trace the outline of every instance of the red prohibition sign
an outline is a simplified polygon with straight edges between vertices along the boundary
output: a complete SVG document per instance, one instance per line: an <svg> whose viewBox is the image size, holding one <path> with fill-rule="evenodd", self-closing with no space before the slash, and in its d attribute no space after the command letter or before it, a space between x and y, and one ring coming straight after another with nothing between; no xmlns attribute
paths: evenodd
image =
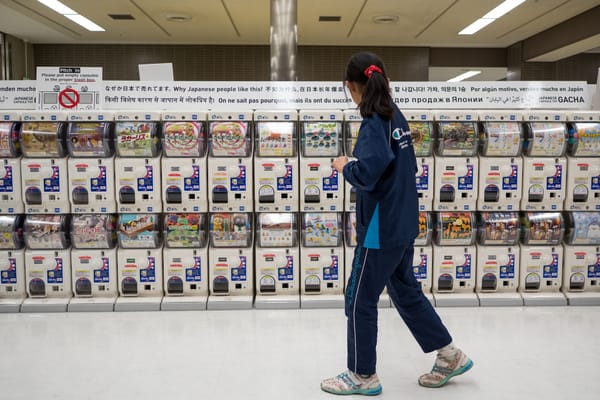
<svg viewBox="0 0 600 400"><path fill-rule="evenodd" d="M80 100L80 96L78 92L70 87L59 92L58 101L61 106L68 109L73 108L77 106Z"/></svg>

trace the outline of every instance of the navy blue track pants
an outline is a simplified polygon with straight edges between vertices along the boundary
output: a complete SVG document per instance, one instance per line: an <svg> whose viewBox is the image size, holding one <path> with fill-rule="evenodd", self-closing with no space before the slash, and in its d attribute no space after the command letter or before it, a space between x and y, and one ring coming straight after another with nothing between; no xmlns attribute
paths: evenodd
<svg viewBox="0 0 600 400"><path fill-rule="evenodd" d="M434 351L451 343L452 339L449 333L429 301L424 295L414 276L412 263L414 250L413 245L390 249L370 249L359 246L355 249L351 275L346 287L345 308L347 319L347 333L348 369L359 374L372 374L376 372L376 358L378 303L380 295L386 285L395 307L424 352Z"/></svg>

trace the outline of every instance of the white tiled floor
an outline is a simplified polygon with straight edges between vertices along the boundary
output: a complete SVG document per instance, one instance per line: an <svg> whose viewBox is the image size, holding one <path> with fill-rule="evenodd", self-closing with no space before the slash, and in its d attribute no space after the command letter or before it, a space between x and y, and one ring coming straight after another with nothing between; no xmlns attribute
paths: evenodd
<svg viewBox="0 0 600 400"><path fill-rule="evenodd" d="M342 371L345 365L345 318L342 310L304 310L280 311L242 311L27 314L0 314L0 399L176 400L225 399L338 399L319 390L319 380ZM378 370L384 389L380 399L478 399L598 399L600 391L600 339L600 307L522 308L437 308L458 344L476 361L473 369L441 389L420 388L416 382L418 375L430 369L433 356L422 353L393 309L380 310L379 357Z"/></svg>

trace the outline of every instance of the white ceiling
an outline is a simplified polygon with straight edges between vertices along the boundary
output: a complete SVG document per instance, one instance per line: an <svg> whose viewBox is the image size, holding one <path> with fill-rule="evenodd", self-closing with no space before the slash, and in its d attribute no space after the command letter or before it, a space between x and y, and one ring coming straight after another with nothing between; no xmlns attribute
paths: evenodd
<svg viewBox="0 0 600 400"><path fill-rule="evenodd" d="M298 0L298 44L321 46L410 46L433 47L488 47L505 48L567 20L600 4L600 0L528 0L513 11L472 36L458 36L459 31L497 6L503 0ZM26 40L31 43L92 44L194 44L223 45L269 45L270 0L61 0L66 5L105 28L106 32L90 32L34 0L0 0L0 31ZM553 61L582 52L600 49L600 34L538 57L537 61ZM464 72L461 68L430 68L431 80L445 80ZM506 74L506 68L483 68L484 73L471 80L501 80ZM372 18L383 15L397 17L397 22L389 24L375 24ZM192 19L187 22L172 22L167 20L167 15L188 15ZM131 14L135 20L113 20L107 14ZM319 22L319 16L341 16L340 22Z"/></svg>
<svg viewBox="0 0 600 400"><path fill-rule="evenodd" d="M502 0L298 0L298 45L361 45L451 47L506 47L560 23L600 4L600 0L528 0L510 13L472 36L460 36L456 33L498 5ZM135 43L158 44L217 44L264 45L269 44L269 24L270 0L62 0L66 5L105 28L107 32L89 32L35 0L0 0L0 30L34 43ZM372 23L373 16L390 15L399 17L397 23L382 25ZM166 20L167 14L183 14L193 17L190 22L171 22ZM116 21L107 16L113 14L131 14L136 20ZM341 16L341 22L319 22L319 16ZM587 45L600 48L600 39Z"/></svg>

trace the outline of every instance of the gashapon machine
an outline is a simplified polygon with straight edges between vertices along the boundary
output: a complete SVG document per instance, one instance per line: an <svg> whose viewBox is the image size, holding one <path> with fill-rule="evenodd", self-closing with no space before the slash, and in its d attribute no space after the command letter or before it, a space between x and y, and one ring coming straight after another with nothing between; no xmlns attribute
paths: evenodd
<svg viewBox="0 0 600 400"><path fill-rule="evenodd" d="M298 230L297 213L257 213L256 218L256 236L257 240L255 249L256 257L256 289L255 308L260 309L267 309L284 308L288 309L300 307L300 289L299 278L300 260L298 242Z"/></svg>
<svg viewBox="0 0 600 400"><path fill-rule="evenodd" d="M600 111L591 111L587 112L576 112L570 115L569 133L567 162L568 166L565 210L574 211L600 211Z"/></svg>
<svg viewBox="0 0 600 400"><path fill-rule="evenodd" d="M69 114L68 118L69 122L67 132L67 145L70 157L68 161L69 179L69 194L72 212L76 214L89 213L112 213L116 212L114 172L114 147L113 114L105 112L78 112Z"/></svg>
<svg viewBox="0 0 600 400"><path fill-rule="evenodd" d="M117 252L115 248L117 243L116 234L116 216L112 214L81 214L72 216L70 233L72 249L71 254L72 279L74 296L68 306L68 311L113 311L115 302L118 294L117 287Z"/></svg>
<svg viewBox="0 0 600 400"><path fill-rule="evenodd" d="M21 215L0 215L0 313L7 312L19 312L23 300L26 296L25 285L24 258L23 242L22 231L23 219Z"/></svg>
<svg viewBox="0 0 600 400"><path fill-rule="evenodd" d="M264 111L255 111L254 115L256 138L254 165L255 184L254 186L255 210L259 212L298 212L299 199L298 195L299 173L297 151L297 111L268 112Z"/></svg>
<svg viewBox="0 0 600 400"><path fill-rule="evenodd" d="M563 276L563 248L561 244L564 233L564 222L561 212L523 212L521 216L521 251L519 289L525 305L568 305L565 296L560 292Z"/></svg>
<svg viewBox="0 0 600 400"><path fill-rule="evenodd" d="M362 118L359 111L355 109L350 110L345 110L343 114L344 116L344 154L351 160L355 159L353 155L354 148L358 139L360 127L362 123ZM344 210L347 212L352 212L356 211L356 190L350 183L345 183L344 200Z"/></svg>
<svg viewBox="0 0 600 400"><path fill-rule="evenodd" d="M207 167L206 112L169 112L162 114L163 123L162 130L163 143L162 172L162 188L163 210L170 213L199 212L207 212L208 208L207 195Z"/></svg>
<svg viewBox="0 0 600 400"><path fill-rule="evenodd" d="M567 146L567 140L566 113L557 111L540 111L525 114L526 138L523 151L524 156L523 167L523 186L520 210L527 211L559 211L563 209L563 203L565 195L567 161L564 156Z"/></svg>
<svg viewBox="0 0 600 400"><path fill-rule="evenodd" d="M341 213L302 213L302 239L300 251L301 263L300 281L301 285L301 308L339 308L344 307L344 249L342 245L342 238L343 234Z"/></svg>
<svg viewBox="0 0 600 400"><path fill-rule="evenodd" d="M69 215L26 215L23 228L26 247L25 254L25 283L28 296L24 301L21 307L21 312L65 312L73 294L71 282L71 256L69 246Z"/></svg>
<svg viewBox="0 0 600 400"><path fill-rule="evenodd" d="M119 296L115 304L115 311L159 311L163 295L163 279L162 234L160 214L119 214L117 233L119 247L117 254L117 271Z"/></svg>
<svg viewBox="0 0 600 400"><path fill-rule="evenodd" d="M419 214L419 233L414 243L413 268L413 272L416 279L420 284L423 292L433 305L435 304L434 298L431 292L432 284L432 276L433 250L431 242L433 234L432 223L432 214L429 212L421 211Z"/></svg>
<svg viewBox="0 0 600 400"><path fill-rule="evenodd" d="M19 140L19 132L21 128L21 118L20 114L13 112L2 112L0 116L0 214L17 214L25 212L22 199L21 162L21 152Z"/></svg>
<svg viewBox="0 0 600 400"><path fill-rule="evenodd" d="M344 180L332 166L332 161L342 153L342 127L343 113L339 111L318 110L320 111L300 111L299 117L302 128L300 147L300 210L309 212L328 211L342 211L344 203Z"/></svg>
<svg viewBox="0 0 600 400"><path fill-rule="evenodd" d="M21 150L24 156L21 160L22 192L22 198L25 205L26 214L63 213L68 213L70 209L68 190L67 151L66 142L67 114L62 112L27 111L23 113L20 137Z"/></svg>
<svg viewBox="0 0 600 400"><path fill-rule="evenodd" d="M344 283L346 283L350 280L353 265L355 250L357 245L356 228L356 212L344 212L344 230L345 234L344 245L344 262L345 260L344 269L345 272L344 277ZM378 307L383 308L389 308L391 305L391 301L386 286L379 298Z"/></svg>
<svg viewBox="0 0 600 400"><path fill-rule="evenodd" d="M413 146L417 160L417 166L416 181L419 200L419 211L431 211L434 194L434 178L435 164L433 155L434 141L434 133L433 124L434 116L432 111L424 110L405 110L403 113L408 123L412 138Z"/></svg>
<svg viewBox="0 0 600 400"><path fill-rule="evenodd" d="M437 133L435 148L435 180L433 202L433 210L438 211L472 211L476 209L477 195L477 188L479 173L479 160L477 156L478 137L477 128L477 114L466 112L441 111L435 114Z"/></svg>
<svg viewBox="0 0 600 400"><path fill-rule="evenodd" d="M477 156L478 142L477 114L461 111L440 111L435 114L437 131L435 167L435 178L433 207L435 211L475 211L477 197L479 164Z"/></svg>
<svg viewBox="0 0 600 400"><path fill-rule="evenodd" d="M566 213L567 221L567 228L564 247L564 269L562 290L567 298L569 305L600 305L600 212L572 212Z"/></svg>
<svg viewBox="0 0 600 400"><path fill-rule="evenodd" d="M517 212L483 212L478 215L477 242L476 290L481 306L523 306L523 299L517 292L519 281L520 251L518 244L520 235L519 216Z"/></svg>
<svg viewBox="0 0 600 400"><path fill-rule="evenodd" d="M477 205L477 209L483 211L519 211L520 203L522 188L523 162L521 155L523 143L523 135L522 114L508 111L484 111L479 114L480 125L479 190Z"/></svg>
<svg viewBox="0 0 600 400"><path fill-rule="evenodd" d="M474 213L463 211L459 212L443 212L437 213L437 217L435 233L435 244L433 248L433 294L436 306L479 306L478 298L474 292L475 286L475 273L477 258L475 242L476 231L475 226Z"/></svg>
<svg viewBox="0 0 600 400"><path fill-rule="evenodd" d="M116 157L115 162L115 172L117 209L118 213L150 213L162 211L161 186L159 124L160 114L153 112L127 112L115 114Z"/></svg>
<svg viewBox="0 0 600 400"><path fill-rule="evenodd" d="M209 119L208 195L209 212L253 212L253 192L252 137L252 112L247 110L242 112L210 112Z"/></svg>
<svg viewBox="0 0 600 400"><path fill-rule="evenodd" d="M248 213L214 213L210 215L209 230L210 234L209 261L209 285L210 294L207 309L248 309L252 308L254 292L254 274L252 214Z"/></svg>
<svg viewBox="0 0 600 400"><path fill-rule="evenodd" d="M208 237L207 214L182 214L170 213L164 215L164 232L165 246L163 250L164 276L164 290L166 295L163 299L160 310L206 310L208 295L208 256L207 241Z"/></svg>

